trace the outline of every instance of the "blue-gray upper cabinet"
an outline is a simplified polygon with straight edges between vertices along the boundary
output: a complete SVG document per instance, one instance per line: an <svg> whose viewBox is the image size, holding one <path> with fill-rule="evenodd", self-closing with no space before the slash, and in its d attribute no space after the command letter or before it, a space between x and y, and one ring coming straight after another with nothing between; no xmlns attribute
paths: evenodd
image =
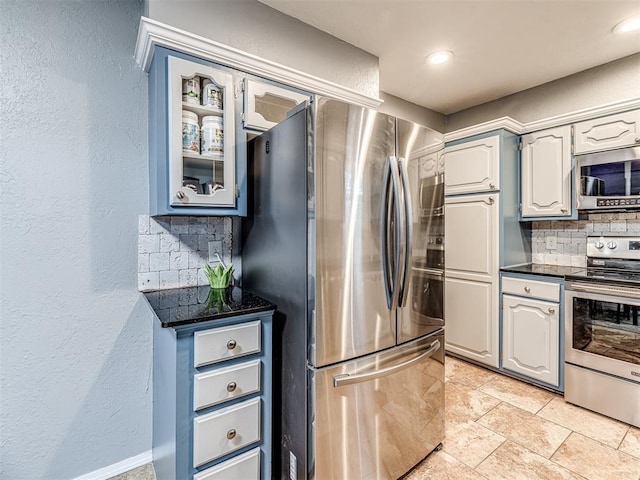
<svg viewBox="0 0 640 480"><path fill-rule="evenodd" d="M575 211L572 193L572 181L571 126L563 126L532 133L525 135L521 138L521 202L520 207L522 220L575 218Z"/></svg>
<svg viewBox="0 0 640 480"><path fill-rule="evenodd" d="M236 83L240 82L239 72L193 57L158 47L155 52L149 73L150 143L150 215L246 215L246 155L236 147L242 142L240 134L240 117L241 101L236 94Z"/></svg>

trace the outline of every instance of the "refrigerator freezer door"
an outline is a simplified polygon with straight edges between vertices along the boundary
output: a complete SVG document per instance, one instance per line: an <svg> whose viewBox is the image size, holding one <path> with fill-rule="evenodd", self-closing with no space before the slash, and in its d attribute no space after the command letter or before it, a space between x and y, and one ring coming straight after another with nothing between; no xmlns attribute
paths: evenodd
<svg viewBox="0 0 640 480"><path fill-rule="evenodd" d="M398 118L397 123L397 153L402 182L402 196L404 200L405 224L404 230L408 235L401 279L398 315L397 338L399 344L430 333L444 326L442 278L438 278L437 271L428 280L418 269L426 267L435 268L429 264L430 253L438 253L434 248L442 245L444 234L444 216L435 216L423 217L421 203L430 204L432 211L438 209L444 205L443 189L423 189L422 195L429 193L437 198L430 199L420 198L421 164L429 158L436 158L444 146L443 134L433 130ZM434 168L433 177L439 173Z"/></svg>
<svg viewBox="0 0 640 480"><path fill-rule="evenodd" d="M310 403L311 407L310 450L315 453L309 460L309 479L323 480L362 479L395 480L409 470L433 450L444 439L444 333L440 332L383 352L341 365L310 371Z"/></svg>
<svg viewBox="0 0 640 480"><path fill-rule="evenodd" d="M311 321L310 338L311 345L309 359L311 364L319 367L372 353L396 345L396 326L395 311L388 309L383 270L382 228L388 217L382 203L389 187L384 184L388 158L395 154L395 119L374 111L321 97L316 104L315 155L314 161L315 207L315 252L309 252L309 258L315 258L315 321ZM390 232L395 232L396 226L387 224ZM391 245L388 251L395 251L395 245Z"/></svg>

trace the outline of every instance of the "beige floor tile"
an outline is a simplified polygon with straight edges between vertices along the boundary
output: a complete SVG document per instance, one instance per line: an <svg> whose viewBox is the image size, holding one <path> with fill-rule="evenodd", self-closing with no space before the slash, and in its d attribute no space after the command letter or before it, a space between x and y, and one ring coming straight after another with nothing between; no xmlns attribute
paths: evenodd
<svg viewBox="0 0 640 480"><path fill-rule="evenodd" d="M541 418L531 413L503 402L495 408L478 420L478 423L516 443L546 458L550 458L557 449L572 431L568 429Z"/></svg>
<svg viewBox="0 0 640 480"><path fill-rule="evenodd" d="M458 417L464 420L476 420L498 405L501 401L494 397L490 396L464 385L450 382L445 384L445 411L447 417Z"/></svg>
<svg viewBox="0 0 640 480"><path fill-rule="evenodd" d="M506 438L474 422L470 421L465 423L446 424L444 446L444 451L469 467L474 468L497 448Z"/></svg>
<svg viewBox="0 0 640 480"><path fill-rule="evenodd" d="M447 480L485 480L485 477L475 471L457 460L443 451L432 453L419 466L402 480L428 480L432 479Z"/></svg>
<svg viewBox="0 0 640 480"><path fill-rule="evenodd" d="M155 480L156 478L154 470L152 464L150 463L124 473L111 478L110 480Z"/></svg>
<svg viewBox="0 0 640 480"><path fill-rule="evenodd" d="M547 459L534 453L527 449L510 441L506 441L493 453L477 467L476 471L482 474L491 480L583 480L580 476L560 466L556 465Z"/></svg>
<svg viewBox="0 0 640 480"><path fill-rule="evenodd" d="M537 412L556 396L549 392L521 381L505 376L500 375L477 389L480 391L495 397L501 400L533 413Z"/></svg>
<svg viewBox="0 0 640 480"><path fill-rule="evenodd" d="M574 431L551 458L551 460L581 475L590 480L638 480L640 476L640 459L614 449L582 435Z"/></svg>
<svg viewBox="0 0 640 480"><path fill-rule="evenodd" d="M566 402L561 398L557 397L547 404L537 415L541 417L575 431L599 442L614 448L618 447L623 439L628 429L628 425L579 407L573 405Z"/></svg>
<svg viewBox="0 0 640 480"><path fill-rule="evenodd" d="M631 427L627 433L620 446L618 450L631 455L640 458L640 429L633 427Z"/></svg>
<svg viewBox="0 0 640 480"><path fill-rule="evenodd" d="M477 388L498 376L499 375L484 368L462 361L450 356L445 356L445 375L449 382L451 382L465 385L472 388Z"/></svg>

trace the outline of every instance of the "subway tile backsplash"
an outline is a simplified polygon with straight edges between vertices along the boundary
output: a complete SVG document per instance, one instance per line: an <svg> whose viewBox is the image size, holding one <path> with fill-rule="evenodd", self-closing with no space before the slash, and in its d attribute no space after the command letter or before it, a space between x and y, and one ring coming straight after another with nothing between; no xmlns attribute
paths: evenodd
<svg viewBox="0 0 640 480"><path fill-rule="evenodd" d="M232 222L230 217L177 217L173 216L155 217L140 214L139 220L138 269L138 290L144 291L201 285L207 285L208 281L204 273L204 267L207 262L214 266L218 263L215 259L209 259L210 247L212 252L219 252L224 264L232 263Z"/></svg>
<svg viewBox="0 0 640 480"><path fill-rule="evenodd" d="M533 263L570 266L586 266L586 236L602 235L607 236L640 236L640 213L595 213L588 215L587 219L571 221L540 221L532 223L532 259Z"/></svg>

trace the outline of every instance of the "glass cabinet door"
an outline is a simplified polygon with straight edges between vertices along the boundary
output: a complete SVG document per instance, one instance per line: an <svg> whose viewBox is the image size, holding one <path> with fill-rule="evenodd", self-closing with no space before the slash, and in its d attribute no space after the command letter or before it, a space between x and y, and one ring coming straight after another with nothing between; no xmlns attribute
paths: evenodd
<svg viewBox="0 0 640 480"><path fill-rule="evenodd" d="M244 113L243 117L244 121L243 126L247 129L265 131L271 128L286 118L287 113L301 103L310 99L310 96L291 91L286 89L247 78L244 81Z"/></svg>
<svg viewBox="0 0 640 480"><path fill-rule="evenodd" d="M168 94L169 132L169 205L174 206L211 206L234 207L236 199L235 138L233 78L231 73L211 67L169 56Z"/></svg>

